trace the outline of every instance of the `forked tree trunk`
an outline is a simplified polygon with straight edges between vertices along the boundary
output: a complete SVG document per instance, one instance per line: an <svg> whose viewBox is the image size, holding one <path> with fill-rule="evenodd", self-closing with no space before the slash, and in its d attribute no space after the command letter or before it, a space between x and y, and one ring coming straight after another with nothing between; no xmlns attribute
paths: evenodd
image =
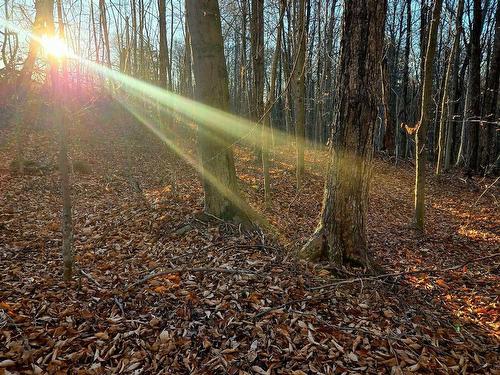
<svg viewBox="0 0 500 375"><path fill-rule="evenodd" d="M435 0L429 32L427 40L427 46L424 65L420 120L417 124L415 130L416 177L415 182L415 212L414 223L417 229L424 230L425 200L425 166L427 159L427 131L430 120L430 111L432 95L432 71L437 39L437 34L442 5L442 0Z"/></svg>
<svg viewBox="0 0 500 375"><path fill-rule="evenodd" d="M191 43L195 84L195 99L201 102L224 111L229 111L229 101L228 80L221 28L219 5L217 0L186 0L186 18L191 38ZM247 213L242 212L238 192L236 175L231 141L226 134L214 130L202 124L198 124L198 138L200 157L203 168L203 179L205 207L205 212L225 220L238 221L244 221Z"/></svg>
<svg viewBox="0 0 500 375"><path fill-rule="evenodd" d="M302 250L302 256L312 260L326 258L340 263L349 262L370 266L367 250L366 229L366 222L371 165L373 150L373 133L380 101L380 64L383 52L385 18L387 5L386 1L376 0L352 0L345 2L342 30L341 49L337 87L337 106L333 126L333 136L330 140L330 157L326 181L321 219L317 229L309 241Z"/></svg>

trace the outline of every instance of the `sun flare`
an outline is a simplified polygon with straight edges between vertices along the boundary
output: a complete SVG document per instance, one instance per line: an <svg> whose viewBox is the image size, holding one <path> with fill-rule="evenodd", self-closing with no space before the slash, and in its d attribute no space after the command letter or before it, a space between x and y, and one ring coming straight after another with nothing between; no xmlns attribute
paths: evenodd
<svg viewBox="0 0 500 375"><path fill-rule="evenodd" d="M46 55L58 58L61 58L69 55L70 51L64 41L59 38L55 36L43 35L40 40L40 43Z"/></svg>

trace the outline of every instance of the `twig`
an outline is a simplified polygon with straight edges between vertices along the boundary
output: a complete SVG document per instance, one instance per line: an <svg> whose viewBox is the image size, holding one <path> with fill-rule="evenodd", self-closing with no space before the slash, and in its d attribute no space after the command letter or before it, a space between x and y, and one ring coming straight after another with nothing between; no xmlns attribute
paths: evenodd
<svg viewBox="0 0 500 375"><path fill-rule="evenodd" d="M495 181L488 186L487 187L478 198L472 206L473 207L477 204L484 194L492 187L493 187L500 178L500 176L496 178Z"/></svg>
<svg viewBox="0 0 500 375"><path fill-rule="evenodd" d="M280 305L274 307L268 308L254 315L253 319L258 319L269 313L283 308L293 304L312 301L317 301L322 299L328 296L331 292L332 291L327 291L319 294L315 296L310 296L302 299L294 300L289 301Z"/></svg>
<svg viewBox="0 0 500 375"><path fill-rule="evenodd" d="M166 269L163 271L153 274L147 276L132 284L129 288L130 289L137 286L142 284L154 278L165 275L174 273L197 272L214 272L218 273L239 274L256 274L257 272L250 270L245 270L221 268L201 267L199 268L174 268Z"/></svg>
<svg viewBox="0 0 500 375"><path fill-rule="evenodd" d="M84 276L95 284L98 288L102 289L102 287L100 283L94 279L91 275L87 273L83 270L80 268L79 270L80 274Z"/></svg>
<svg viewBox="0 0 500 375"><path fill-rule="evenodd" d="M422 273L433 273L444 272L459 269L471 263L474 263L482 260L494 258L500 256L500 253L496 253L491 255L483 257L472 259L462 264L440 270L436 269L422 269L418 270L394 273L365 277L343 280L333 283L317 287L309 288L310 291L328 288L335 286L370 280L375 280L387 277L391 277ZM314 296L309 296L305 298L289 301L280 305L266 309L254 315L253 319L258 319L269 313L297 303L314 301L318 301L328 297L332 290L326 290Z"/></svg>
<svg viewBox="0 0 500 375"><path fill-rule="evenodd" d="M500 256L500 253L496 253L491 255L478 258L471 259L464 263L447 268L443 269L428 268L410 271L406 271L394 273L390 273L379 275L373 276L361 277L350 279L340 280L336 282L320 286L309 288L309 290L317 290L331 287L340 285L349 284L357 282L366 281L376 280L388 277L392 277L410 275L424 273L440 273L444 272L451 271L462 268L467 265L471 263L475 263L484 260L494 258Z"/></svg>

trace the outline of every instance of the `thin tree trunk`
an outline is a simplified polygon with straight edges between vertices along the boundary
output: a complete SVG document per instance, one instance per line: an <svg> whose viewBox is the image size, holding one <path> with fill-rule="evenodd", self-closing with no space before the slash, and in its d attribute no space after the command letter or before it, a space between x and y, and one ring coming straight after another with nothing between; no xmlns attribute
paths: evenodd
<svg viewBox="0 0 500 375"><path fill-rule="evenodd" d="M297 8L294 17L295 26L294 33L295 31L294 53L296 56L296 62L293 70L294 78L294 100L295 122L296 154L296 177L297 189L301 188L303 183L304 167L304 154L305 132L305 71L306 66L305 62L306 52L307 33L306 26L306 0L297 0L296 4Z"/></svg>
<svg viewBox="0 0 500 375"><path fill-rule="evenodd" d="M500 118L499 87L500 85L500 3L497 1L495 17L495 31L493 45L492 59L490 64L490 68L488 76L490 78L486 81L485 96L485 118L487 122L486 126L488 134L487 135L488 142L486 146L487 150L484 152L488 155L483 158L482 163L491 165L495 170L500 166L494 164L498 159L498 146L500 139L500 131L498 130ZM487 170L487 172L496 172L493 170Z"/></svg>
<svg viewBox="0 0 500 375"><path fill-rule="evenodd" d="M277 28L277 36L275 49L272 62L269 92L265 108L265 118L263 123L262 148L262 159L264 179L264 195L266 204L270 204L271 200L270 174L269 171L269 157L271 129L271 121L272 109L276 98L275 93L276 89L277 69L281 51L282 23L285 7L285 0L280 0L280 11L279 20Z"/></svg>
<svg viewBox="0 0 500 375"><path fill-rule="evenodd" d="M108 67L111 67L111 63L109 37L107 18L106 11L105 1L103 0L99 0L100 19L103 30L104 45L105 49L106 57L106 63Z"/></svg>
<svg viewBox="0 0 500 375"><path fill-rule="evenodd" d="M62 215L62 246L63 268L63 280L68 281L72 279L74 263L73 252L73 233L71 193L69 167L68 152L68 141L65 111L65 105L66 86L68 83L68 75L66 63L64 60L60 67L60 63L55 57L51 63L51 73L54 96L53 99L55 121L59 128L59 141L60 145L59 156L59 167L61 179L61 186L63 206ZM57 0L57 8L59 29L58 33L61 40L65 39L65 33L62 12L62 0ZM62 78L59 71L62 67Z"/></svg>
<svg viewBox="0 0 500 375"><path fill-rule="evenodd" d="M460 36L462 29L462 18L464 6L464 0L459 0L457 7L455 26L455 33L452 46L450 53L446 72L446 76L444 84L440 115L439 130L438 155L436 169L436 174L439 175L443 166L443 160L444 162L444 171L450 166L450 156L445 150L447 149L446 145L451 139L447 140L452 134L450 126L451 122L448 122L448 128L446 131L446 125L447 113L450 117L449 104L449 98L451 90L450 83L452 84L452 77L455 60L455 55L456 55L460 40ZM446 133L450 135L445 135Z"/></svg>
<svg viewBox="0 0 500 375"><path fill-rule="evenodd" d="M159 73L160 83L161 87L166 88L168 87L170 81L168 66L169 59L166 29L166 0L158 0L159 20Z"/></svg>
<svg viewBox="0 0 500 375"><path fill-rule="evenodd" d="M464 167L467 173L478 170L479 164L479 159L478 155L479 147L479 123L481 116L481 38L482 18L481 0L473 0L473 9L474 13L470 41L470 52L469 87L469 97L466 115L467 120L466 122L467 144L464 161Z"/></svg>
<svg viewBox="0 0 500 375"><path fill-rule="evenodd" d="M262 116L264 112L264 104L263 100L264 90L264 4L263 0L251 0L251 42L252 60L253 82L253 99L252 106L253 120L259 122L263 120ZM256 154L256 160L261 160L262 140L256 142L256 146L255 150ZM259 139L258 135L256 138Z"/></svg>
<svg viewBox="0 0 500 375"><path fill-rule="evenodd" d="M417 229L424 230L425 200L425 165L427 161L427 131L430 118L430 111L432 92L432 71L437 39L437 35L442 5L442 0L435 0L430 28L429 31L428 42L425 56L423 85L422 90L421 109L420 120L416 126L415 133L416 174L415 185L415 225Z"/></svg>

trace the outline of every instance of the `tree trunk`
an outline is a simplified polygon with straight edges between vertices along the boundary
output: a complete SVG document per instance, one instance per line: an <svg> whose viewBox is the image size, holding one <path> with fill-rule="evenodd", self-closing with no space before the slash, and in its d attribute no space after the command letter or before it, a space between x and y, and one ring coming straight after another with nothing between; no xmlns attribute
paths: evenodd
<svg viewBox="0 0 500 375"><path fill-rule="evenodd" d="M103 29L103 34L105 51L106 55L106 63L108 67L111 67L110 46L109 41L109 36L108 25L107 21L106 8L104 0L99 0L100 21Z"/></svg>
<svg viewBox="0 0 500 375"><path fill-rule="evenodd" d="M167 37L166 30L166 0L158 0L159 20L159 75L160 83L161 87L165 88L169 87L171 79L170 80L168 66L169 62L169 58Z"/></svg>
<svg viewBox="0 0 500 375"><path fill-rule="evenodd" d="M272 110L275 100L276 83L278 62L280 57L283 18L285 7L285 0L281 0L280 5L280 11L279 20L277 28L277 36L275 49L272 62L269 92L265 108L265 118L263 123L262 140L262 159L264 179L264 196L266 204L270 204L271 200L270 194L271 192L269 166L270 163L269 158L269 153L271 142L270 143L271 133L271 120Z"/></svg>
<svg viewBox="0 0 500 375"><path fill-rule="evenodd" d="M296 152L296 175L297 189L301 188L303 182L304 168L304 154L305 132L305 68L306 46L307 37L306 22L306 0L297 0L296 7L296 11L294 15L294 38L294 55L296 56L295 67L293 67L294 83L294 98L295 124Z"/></svg>
<svg viewBox="0 0 500 375"><path fill-rule="evenodd" d="M20 174L24 174L24 142L25 114L31 114L33 111L33 102L27 99L31 88L32 76L35 62L39 53L40 47L39 43L32 38L29 44L28 55L18 76L15 89L15 102L17 109L14 114L13 122L15 127L16 149L16 162L19 168L18 170ZM36 13L32 31L34 35L42 35L48 31L48 26L53 24L53 16L54 0L37 0L35 4Z"/></svg>
<svg viewBox="0 0 500 375"><path fill-rule="evenodd" d="M332 136L330 140L330 157L326 181L321 219L317 229L302 251L303 256L312 260L325 257L340 263L349 262L370 266L367 250L366 223L368 196L373 150L373 132L377 117L380 89L380 63L383 52L385 18L387 2L379 0L353 0L345 3L343 19L337 103Z"/></svg>
<svg viewBox="0 0 500 375"><path fill-rule="evenodd" d="M489 156L487 157L483 157L482 163L491 165L496 170L499 166L494 165L497 159L498 149L498 145L500 138L500 131L498 131L498 123L500 115L499 93L500 77L500 3L497 1L495 20L495 30L493 46L492 59L490 65L489 78L486 82L485 95L485 116L487 131L488 132L487 137L488 141L486 146L487 150L485 153ZM494 172L493 170L486 172Z"/></svg>
<svg viewBox="0 0 500 375"><path fill-rule="evenodd" d="M412 18L411 7L411 0L406 0L406 29L405 44L404 61L402 82L403 92L403 113L402 120L406 123L410 121L410 115L409 85L409 65L411 45ZM403 159L407 157L407 134L400 126L399 131L400 136L399 149L399 153Z"/></svg>
<svg viewBox="0 0 500 375"><path fill-rule="evenodd" d="M430 109L432 101L432 74L434 57L436 48L437 34L442 4L442 0L435 0L430 28L429 31L428 42L425 57L421 105L420 121L416 124L415 135L416 174L415 185L415 225L417 229L424 230L425 200L425 165L427 161L427 146L426 142L428 125L430 121Z"/></svg>
<svg viewBox="0 0 500 375"><path fill-rule="evenodd" d="M481 37L482 19L481 0L473 0L473 8L474 12L470 40L470 53L469 86L468 90L469 98L467 108L465 126L466 124L467 142L464 167L467 173L478 170L479 165L478 161L479 141L479 124L481 116Z"/></svg>
<svg viewBox="0 0 500 375"><path fill-rule="evenodd" d="M450 116L449 105L448 101L450 90L449 86L452 81L453 70L455 59L460 40L460 35L462 31L462 18L464 6L464 0L459 0L457 8L455 27L455 33L452 46L449 57L444 84L440 115L439 128L438 155L437 159L436 172L437 176L441 173L444 161L444 169L446 170L449 166L449 155L445 158L446 150L446 143L451 141L446 139L452 134L450 126L451 122L448 122L448 128L446 131L446 123L447 115ZM450 135L446 135L447 132Z"/></svg>
<svg viewBox="0 0 500 375"><path fill-rule="evenodd" d="M264 104L263 100L264 90L264 0L251 0L251 21L250 25L251 29L251 50L252 54L253 88L252 117L255 122L261 122L264 111ZM255 148L256 154L256 160L261 160L261 156L262 140L256 142ZM260 137L255 137L259 140Z"/></svg>
<svg viewBox="0 0 500 375"><path fill-rule="evenodd" d="M72 279L74 265L73 248L73 235L72 212L71 192L68 153L68 141L65 110L66 110L66 86L69 82L66 61L61 64L56 57L51 62L51 74L53 89L53 93L54 116L56 124L59 128L59 141L60 145L59 156L59 167L61 179L61 187L63 207L62 214L62 246L63 268L63 280L68 281ZM61 40L65 40L65 33L62 12L62 0L57 0L58 23L59 27L58 33ZM62 78L60 75L59 69L62 68Z"/></svg>
<svg viewBox="0 0 500 375"><path fill-rule="evenodd" d="M460 34L459 32L457 44L457 47L453 61L451 84L449 94L452 99L452 103L448 105L448 123L446 135L446 143L444 161L444 170L448 171L452 164L454 154L453 149L456 148L455 133L457 128L454 116L457 112L460 106L460 96L461 94L459 90L459 73L460 55L459 51L460 45ZM463 19L463 8L462 12L459 16ZM464 28L461 24L460 28Z"/></svg>
<svg viewBox="0 0 500 375"><path fill-rule="evenodd" d="M390 155L394 154L395 141L394 132L393 122L390 116L391 114L389 103L390 97L390 91L388 74L387 59L388 58L384 57L381 64L381 71L382 93L382 98L384 110L383 122L384 126L383 149L385 151Z"/></svg>
<svg viewBox="0 0 500 375"><path fill-rule="evenodd" d="M229 101L228 80L222 35L219 8L217 0L186 0L186 18L191 38L191 43L195 84L195 96L198 101L224 111L229 111ZM225 220L244 221L247 213L242 212L238 190L231 140L227 135L199 124L198 129L198 137L200 157L203 169L203 179L205 207L205 212Z"/></svg>

